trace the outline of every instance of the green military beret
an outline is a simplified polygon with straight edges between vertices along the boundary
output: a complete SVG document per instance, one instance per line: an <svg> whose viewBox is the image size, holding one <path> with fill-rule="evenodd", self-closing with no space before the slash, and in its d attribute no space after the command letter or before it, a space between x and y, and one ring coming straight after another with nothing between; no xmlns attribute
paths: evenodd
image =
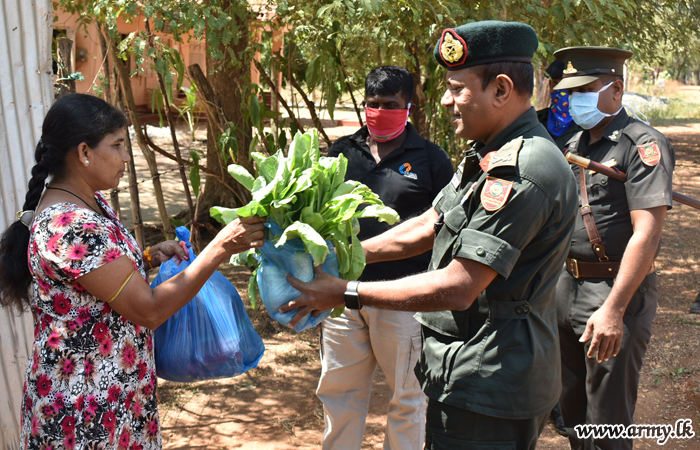
<svg viewBox="0 0 700 450"><path fill-rule="evenodd" d="M561 81L554 88L555 90L568 89L585 85L592 82L605 75L610 74L624 76L624 62L634 54L630 51L617 48L586 46L582 47L569 47L558 50L553 54L557 59L561 60L566 64Z"/></svg>
<svg viewBox="0 0 700 450"><path fill-rule="evenodd" d="M538 40L534 29L527 24L516 22L487 21L469 23L455 28L445 29L434 50L434 56L438 63L449 70L455 70L480 65L499 62L532 62L532 58L538 47Z"/></svg>

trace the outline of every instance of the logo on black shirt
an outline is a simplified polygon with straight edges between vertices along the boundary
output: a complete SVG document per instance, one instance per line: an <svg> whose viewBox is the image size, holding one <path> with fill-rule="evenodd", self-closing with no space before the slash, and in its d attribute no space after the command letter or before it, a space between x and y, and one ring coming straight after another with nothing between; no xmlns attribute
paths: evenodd
<svg viewBox="0 0 700 450"><path fill-rule="evenodd" d="M412 167L411 167L410 163L407 162L405 163L399 167L399 173L406 177L413 179L417 179L418 178L416 174L411 172Z"/></svg>

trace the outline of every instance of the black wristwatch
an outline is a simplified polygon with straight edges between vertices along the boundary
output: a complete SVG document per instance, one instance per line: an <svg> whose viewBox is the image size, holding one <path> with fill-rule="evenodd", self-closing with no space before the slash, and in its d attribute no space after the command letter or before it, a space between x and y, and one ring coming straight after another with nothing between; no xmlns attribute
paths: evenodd
<svg viewBox="0 0 700 450"><path fill-rule="evenodd" d="M360 301L360 297L357 288L361 281L350 281L347 286L344 296L345 307L349 309L356 310L362 309L362 305Z"/></svg>

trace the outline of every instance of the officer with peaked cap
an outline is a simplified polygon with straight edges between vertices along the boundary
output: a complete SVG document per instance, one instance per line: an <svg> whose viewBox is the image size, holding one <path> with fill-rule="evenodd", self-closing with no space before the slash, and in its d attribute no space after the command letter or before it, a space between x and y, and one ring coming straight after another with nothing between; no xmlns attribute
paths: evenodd
<svg viewBox="0 0 700 450"><path fill-rule="evenodd" d="M561 410L572 449L633 449L632 439L592 438L580 439L573 427L585 423L631 425L633 421L641 364L649 341L658 298L654 259L658 251L665 216L672 203L672 174L676 158L671 144L660 132L640 121L629 117L622 105L624 63L633 53L626 50L601 47L574 47L558 50L554 55L565 63L563 79L554 89L567 89L570 93L570 111L574 121L584 129L567 143L565 150L619 169L627 174L627 181L623 182L572 165L572 170L579 181L580 209L566 264L557 285L557 308L562 360L562 381Z"/></svg>
<svg viewBox="0 0 700 450"><path fill-rule="evenodd" d="M530 103L533 87L532 57L539 44L534 29L522 23L486 21L444 30L434 52L437 61L446 68L447 89L441 102L451 116L457 136L473 141L451 182L439 193L429 211L362 243L368 263L403 258L433 249L429 272L390 281L351 283L317 271L315 281L306 284L290 277L290 283L303 293L281 310L300 308L291 325L308 313L344 305L351 309L369 305L381 308L422 311L415 316L422 325L423 348L415 372L428 399L425 449L432 450L496 448L534 449L549 412L559 397L561 376L556 332L555 285L565 258L575 220L576 204L575 181L563 155L550 139Z"/></svg>

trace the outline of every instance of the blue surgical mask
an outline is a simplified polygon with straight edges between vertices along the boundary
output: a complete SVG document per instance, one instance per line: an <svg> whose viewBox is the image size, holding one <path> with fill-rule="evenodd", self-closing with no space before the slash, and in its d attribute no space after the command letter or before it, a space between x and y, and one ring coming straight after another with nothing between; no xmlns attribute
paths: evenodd
<svg viewBox="0 0 700 450"><path fill-rule="evenodd" d="M596 92L575 92L571 94L570 103L570 112L574 122L586 131L596 126L602 120L606 117L614 116L619 113L622 108L613 114L608 114L601 112L598 108L599 93L610 87L613 83L613 81Z"/></svg>

